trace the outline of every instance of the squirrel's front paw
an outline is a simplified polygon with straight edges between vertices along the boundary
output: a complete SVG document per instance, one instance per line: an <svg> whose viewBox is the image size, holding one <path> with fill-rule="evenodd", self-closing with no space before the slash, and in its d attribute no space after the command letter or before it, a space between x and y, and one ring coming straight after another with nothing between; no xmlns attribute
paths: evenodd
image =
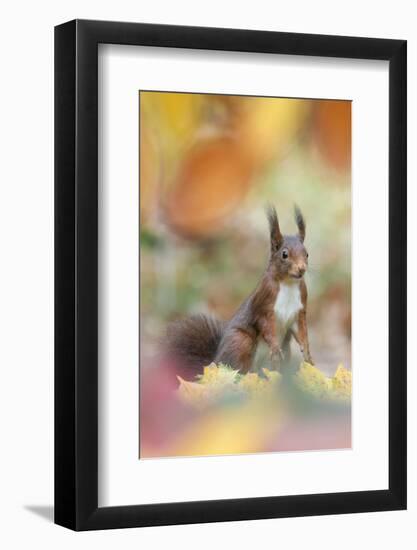
<svg viewBox="0 0 417 550"><path fill-rule="evenodd" d="M309 351L307 348L307 350L302 346L300 346L300 350L303 356L303 360L308 363L312 365L314 365L314 361L313 361Z"/></svg>
<svg viewBox="0 0 417 550"><path fill-rule="evenodd" d="M305 354L304 357L304 361L314 366L315 364L310 354Z"/></svg>

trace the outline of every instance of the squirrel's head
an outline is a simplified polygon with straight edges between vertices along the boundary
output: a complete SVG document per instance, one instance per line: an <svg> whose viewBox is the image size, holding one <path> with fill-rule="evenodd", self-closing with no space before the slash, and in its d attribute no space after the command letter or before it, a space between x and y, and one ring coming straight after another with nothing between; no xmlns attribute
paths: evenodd
<svg viewBox="0 0 417 550"><path fill-rule="evenodd" d="M277 213L274 207L268 205L267 212L268 222L269 220L271 249L270 264L279 280L296 280L302 278L307 269L308 263L308 254L304 244L306 228L305 221L300 209L296 206L294 208L295 219L298 230L298 234L294 235L283 235L280 230Z"/></svg>

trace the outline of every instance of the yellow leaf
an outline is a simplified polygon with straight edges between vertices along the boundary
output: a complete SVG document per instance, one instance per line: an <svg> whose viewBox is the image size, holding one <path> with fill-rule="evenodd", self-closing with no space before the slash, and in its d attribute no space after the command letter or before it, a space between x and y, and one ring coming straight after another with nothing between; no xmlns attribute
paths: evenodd
<svg viewBox="0 0 417 550"><path fill-rule="evenodd" d="M307 362L303 362L295 376L296 385L303 391L319 398L324 398L328 397L330 388L331 386L330 381L319 369Z"/></svg>
<svg viewBox="0 0 417 550"><path fill-rule="evenodd" d="M205 406L206 402L207 392L205 386L198 383L186 381L179 376L177 376L180 383L178 390L178 394L181 401L187 404L197 408L201 408Z"/></svg>
<svg viewBox="0 0 417 550"><path fill-rule="evenodd" d="M278 383L281 380L282 376L278 371L272 371L266 368L262 368L262 370L266 377L270 382Z"/></svg>
<svg viewBox="0 0 417 550"><path fill-rule="evenodd" d="M204 368L203 374L199 381L202 384L207 384L209 385L214 384L227 385L235 383L238 371L224 365L216 365L215 363L211 363L211 364L205 367Z"/></svg>
<svg viewBox="0 0 417 550"><path fill-rule="evenodd" d="M318 368L306 362L302 362L299 370L295 376L295 380L298 387L303 391L320 399L343 400L349 400L351 396L351 371L348 370L340 363L334 376L331 378L326 377Z"/></svg>
<svg viewBox="0 0 417 550"><path fill-rule="evenodd" d="M345 368L343 364L339 364L335 373L332 379L332 389L335 397L346 398L351 398L352 382L352 375L351 371Z"/></svg>
<svg viewBox="0 0 417 550"><path fill-rule="evenodd" d="M258 393L264 391L266 386L267 382L266 380L260 378L257 373L247 373L249 374L243 375L239 383L239 387L249 394L253 394Z"/></svg>

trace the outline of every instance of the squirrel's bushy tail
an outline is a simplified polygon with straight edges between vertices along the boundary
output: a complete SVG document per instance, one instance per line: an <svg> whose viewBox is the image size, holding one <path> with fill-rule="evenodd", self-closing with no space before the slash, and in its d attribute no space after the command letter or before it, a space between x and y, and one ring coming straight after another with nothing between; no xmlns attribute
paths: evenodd
<svg viewBox="0 0 417 550"><path fill-rule="evenodd" d="M221 340L224 330L224 323L216 318L204 315L194 315L171 323L168 327L166 340L164 344L165 349L168 354L178 365L182 372L187 372L192 376L202 372L204 367L212 362L215 356Z"/></svg>

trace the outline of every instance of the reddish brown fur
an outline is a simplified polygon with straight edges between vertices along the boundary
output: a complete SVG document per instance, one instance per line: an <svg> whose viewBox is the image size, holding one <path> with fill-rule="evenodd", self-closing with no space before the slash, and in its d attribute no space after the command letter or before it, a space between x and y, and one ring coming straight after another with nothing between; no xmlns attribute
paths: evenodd
<svg viewBox="0 0 417 550"><path fill-rule="evenodd" d="M278 219L275 209L269 207L268 216L270 225L271 245L271 254L269 263L261 280L256 289L241 306L235 315L227 325L214 359L215 362L222 362L240 370L245 373L251 368L260 337L264 340L269 347L271 361L274 367L278 367L282 359L288 359L291 337L294 336L306 361L312 362L309 348L306 319L307 303L307 288L302 278L307 267L308 256L303 243L305 235L305 223L300 210L296 207L295 216L300 235L292 236L283 236L280 231ZM280 289L280 283L294 278L299 279L302 308L298 315L296 330L289 328L285 334L277 335L277 326L274 308ZM283 259L283 250L288 251L288 257Z"/></svg>
<svg viewBox="0 0 417 550"><path fill-rule="evenodd" d="M304 245L305 231L305 221L300 211L296 206L295 217L298 229L298 235L286 236L281 234L277 215L275 209L270 207L267 212L270 228L270 242L271 250L269 263L256 289L243 303L229 322L222 324L218 321L204 317L192 318L174 325L168 335L168 348L188 369L199 370L211 361L227 364L244 373L248 372L252 366L256 350L261 338L269 347L272 366L279 368L281 361L289 358L291 337L295 338L306 361L312 363L309 347L306 321L307 301L307 289L303 278L308 262L308 255ZM297 322L287 328L284 334L277 334L277 323L274 308L282 283L289 281L300 286L300 295L302 306L297 318Z"/></svg>

